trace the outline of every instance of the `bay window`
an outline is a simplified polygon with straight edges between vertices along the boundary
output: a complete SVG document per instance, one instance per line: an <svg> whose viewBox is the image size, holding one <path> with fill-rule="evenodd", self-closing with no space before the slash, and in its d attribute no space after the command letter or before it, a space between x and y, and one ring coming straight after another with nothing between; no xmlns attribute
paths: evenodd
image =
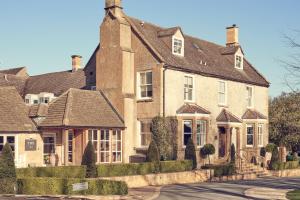
<svg viewBox="0 0 300 200"><path fill-rule="evenodd" d="M252 147L254 144L254 124L247 124L246 129L247 129L246 132L246 146Z"/></svg>
<svg viewBox="0 0 300 200"><path fill-rule="evenodd" d="M74 134L73 130L69 130L68 133L68 162L73 162L73 142Z"/></svg>
<svg viewBox="0 0 300 200"><path fill-rule="evenodd" d="M122 135L120 130L114 130L112 134L112 162L122 162Z"/></svg>
<svg viewBox="0 0 300 200"><path fill-rule="evenodd" d="M197 131L196 135L197 139L197 147L203 147L206 143L206 121L202 120L197 120Z"/></svg>
<svg viewBox="0 0 300 200"><path fill-rule="evenodd" d="M51 154L55 154L55 134L51 134L47 135L44 135L43 138L44 148L43 152L44 158L44 164L48 165L52 163L51 162L50 158Z"/></svg>
<svg viewBox="0 0 300 200"><path fill-rule="evenodd" d="M101 130L100 139L100 163L109 163L110 161L110 135L109 130Z"/></svg>
<svg viewBox="0 0 300 200"><path fill-rule="evenodd" d="M183 146L185 147L187 144L189 139L192 138L192 120L187 120L183 121Z"/></svg>
<svg viewBox="0 0 300 200"><path fill-rule="evenodd" d="M262 147L263 145L263 124L259 124L258 127L258 146Z"/></svg>

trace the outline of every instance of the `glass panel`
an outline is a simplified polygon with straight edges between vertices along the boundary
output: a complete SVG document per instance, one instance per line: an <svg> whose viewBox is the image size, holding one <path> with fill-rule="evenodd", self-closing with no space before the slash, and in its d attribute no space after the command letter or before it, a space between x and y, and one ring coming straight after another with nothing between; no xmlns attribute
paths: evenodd
<svg viewBox="0 0 300 200"><path fill-rule="evenodd" d="M2 136L0 136L0 144L3 144L4 142L4 137Z"/></svg>
<svg viewBox="0 0 300 200"><path fill-rule="evenodd" d="M140 73L140 83L141 85L145 85L146 83L146 74L144 73Z"/></svg>
<svg viewBox="0 0 300 200"><path fill-rule="evenodd" d="M147 84L151 84L152 86L152 72L147 72L146 75L146 82Z"/></svg>
<svg viewBox="0 0 300 200"><path fill-rule="evenodd" d="M193 137L192 136L192 122L190 121L184 121L184 134L183 139L184 145L185 147L188 142L189 138Z"/></svg>
<svg viewBox="0 0 300 200"><path fill-rule="evenodd" d="M247 145L253 145L253 126L248 126L247 129Z"/></svg>

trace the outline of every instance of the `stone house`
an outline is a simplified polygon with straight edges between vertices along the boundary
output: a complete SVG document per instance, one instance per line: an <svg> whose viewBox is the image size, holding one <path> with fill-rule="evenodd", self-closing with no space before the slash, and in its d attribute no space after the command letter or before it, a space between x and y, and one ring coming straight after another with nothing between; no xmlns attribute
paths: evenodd
<svg viewBox="0 0 300 200"><path fill-rule="evenodd" d="M219 163L227 161L231 144L235 145L238 155L250 161L253 156L258 156L260 148L268 144L268 93L269 83L246 59L238 39L238 27L234 25L227 28L227 40L225 45L219 45L187 35L180 27L165 28L130 17L124 13L121 0L105 0L105 16L100 28L100 41L84 69L81 69L81 56L76 55L72 56L72 70L32 76L28 75L24 67L0 71L0 87L14 86L28 108L27 116L36 126L28 132L35 134L38 152L26 152L24 160L19 166L38 165L48 165L50 153L56 153L56 165L80 165L82 153L89 139L95 144L98 163L134 162L143 160L151 138L151 119L156 116L175 117L178 121L177 133L178 159L183 159L185 146L189 138L193 139L198 152L203 145L210 143L214 145L217 151L212 162ZM203 161L197 152L198 162ZM21 146L27 145L22 138Z"/></svg>

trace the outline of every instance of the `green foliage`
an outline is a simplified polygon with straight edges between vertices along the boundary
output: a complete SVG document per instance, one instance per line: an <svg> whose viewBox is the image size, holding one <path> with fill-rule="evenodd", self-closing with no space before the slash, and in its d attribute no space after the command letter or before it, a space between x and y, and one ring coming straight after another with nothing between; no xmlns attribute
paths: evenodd
<svg viewBox="0 0 300 200"><path fill-rule="evenodd" d="M149 174L156 173L156 169L154 163L150 162L146 163L139 163L117 164L107 164L99 165L97 166L98 176L101 177L107 177L122 176L143 175ZM163 173L177 172L184 171L188 171L192 169L192 162L188 160L184 160L186 161L164 161L160 162L160 171Z"/></svg>
<svg viewBox="0 0 300 200"><path fill-rule="evenodd" d="M124 195L128 193L128 189L126 183L117 181L104 180L96 179L72 179L50 178L24 178L22 179L18 179L18 194L35 195ZM88 182L88 190L84 191L72 191L72 184L78 183L82 183L84 182Z"/></svg>
<svg viewBox="0 0 300 200"><path fill-rule="evenodd" d="M289 161L285 163L281 162L273 162L271 166L270 167L271 170L280 170L291 169L295 169L299 167L299 161Z"/></svg>
<svg viewBox="0 0 300 200"><path fill-rule="evenodd" d="M230 161L233 163L235 163L235 155L236 157L235 145L233 144L231 145L230 154Z"/></svg>
<svg viewBox="0 0 300 200"><path fill-rule="evenodd" d="M266 147L266 152L272 153L274 148L278 148L276 147L278 146L273 143L269 143Z"/></svg>
<svg viewBox="0 0 300 200"><path fill-rule="evenodd" d="M214 176L217 177L226 176L235 174L236 170L235 168L235 164L233 163L228 163L230 164L222 165L207 165L202 167L202 169L213 169L214 171Z"/></svg>
<svg viewBox="0 0 300 200"><path fill-rule="evenodd" d="M270 137L270 141L274 142L277 145L283 144L290 150L297 146L299 146L300 140L300 93L295 92L291 93L284 93L278 97L274 98L270 101L269 111Z"/></svg>
<svg viewBox="0 0 300 200"><path fill-rule="evenodd" d="M47 177L66 178L85 178L86 174L86 167L84 166L62 166L60 167L46 167L26 168L20 168L16 170L18 179L19 178L38 177Z"/></svg>
<svg viewBox="0 0 300 200"><path fill-rule="evenodd" d="M261 157L265 157L266 155L266 148L264 147L263 146L260 150L260 155Z"/></svg>
<svg viewBox="0 0 300 200"><path fill-rule="evenodd" d="M16 184L16 179L14 178L1 178L0 181L0 194L15 194L15 192L14 188Z"/></svg>
<svg viewBox="0 0 300 200"><path fill-rule="evenodd" d="M158 173L160 170L160 157L159 153L158 148L154 140L150 143L147 153L146 161L148 162L152 162L154 164L155 168L155 172Z"/></svg>
<svg viewBox="0 0 300 200"><path fill-rule="evenodd" d="M209 165L210 163L210 155L216 154L215 153L215 147L211 144L207 144L205 145L201 148L200 153L204 158L208 157L209 161Z"/></svg>
<svg viewBox="0 0 300 200"><path fill-rule="evenodd" d="M272 155L270 163L270 168L273 169L273 166L277 165L279 162L279 155L278 148L277 147L273 149L272 154Z"/></svg>
<svg viewBox="0 0 300 200"><path fill-rule="evenodd" d="M286 197L288 198L286 199L293 200L299 200L300 194L300 190L296 190L288 192Z"/></svg>
<svg viewBox="0 0 300 200"><path fill-rule="evenodd" d="M177 156L178 146L177 142L178 130L178 121L176 117L166 117L165 120L169 134L170 139L169 140L171 148L170 157L171 160L177 160Z"/></svg>
<svg viewBox="0 0 300 200"><path fill-rule="evenodd" d="M292 156L292 161L299 161L298 153L296 152L294 152Z"/></svg>
<svg viewBox="0 0 300 200"><path fill-rule="evenodd" d="M15 166L13 153L11 148L9 144L7 143L6 143L3 148L2 151L0 158L0 178L9 178L16 179L16 170Z"/></svg>
<svg viewBox="0 0 300 200"><path fill-rule="evenodd" d="M192 138L189 138L188 142L186 146L185 153L185 160L192 160L193 165L193 169L196 169L197 167L197 162L195 150L195 146L193 142Z"/></svg>
<svg viewBox="0 0 300 200"><path fill-rule="evenodd" d="M96 160L96 156L94 147L91 141L89 141L86 148L85 149L82 159L82 161L81 165L82 165L86 166L86 177L88 178L92 178L97 177Z"/></svg>

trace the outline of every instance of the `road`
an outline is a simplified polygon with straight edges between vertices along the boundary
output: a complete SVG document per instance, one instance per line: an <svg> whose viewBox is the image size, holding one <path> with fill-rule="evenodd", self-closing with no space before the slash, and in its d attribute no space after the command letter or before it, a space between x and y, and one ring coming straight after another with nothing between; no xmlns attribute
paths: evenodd
<svg viewBox="0 0 300 200"><path fill-rule="evenodd" d="M166 186L161 189L160 196L155 200L186 200L184 199L192 200L196 199L207 200L238 200L255 199L259 198L250 198L245 196L244 193L247 190L253 188L260 188L262 187L278 189L300 189L300 177L298 178L264 178L248 181L237 181L218 183L204 183L181 185L176 185Z"/></svg>

